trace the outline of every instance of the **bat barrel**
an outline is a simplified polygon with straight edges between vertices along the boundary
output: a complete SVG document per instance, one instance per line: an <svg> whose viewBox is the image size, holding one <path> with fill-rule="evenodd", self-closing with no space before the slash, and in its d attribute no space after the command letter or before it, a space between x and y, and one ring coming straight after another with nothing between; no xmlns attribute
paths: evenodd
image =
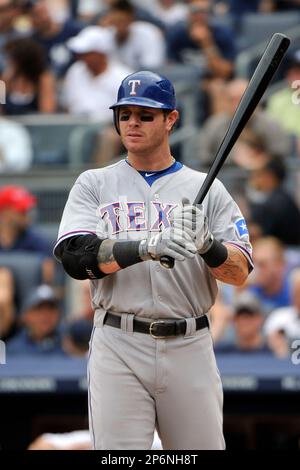
<svg viewBox="0 0 300 470"><path fill-rule="evenodd" d="M245 91L235 112L228 129L218 150L213 163L204 181L202 186L195 199L194 204L201 204L205 197L213 182L231 150L254 111L276 71L290 43L290 39L281 33L275 33L272 37L266 48L260 61Z"/></svg>

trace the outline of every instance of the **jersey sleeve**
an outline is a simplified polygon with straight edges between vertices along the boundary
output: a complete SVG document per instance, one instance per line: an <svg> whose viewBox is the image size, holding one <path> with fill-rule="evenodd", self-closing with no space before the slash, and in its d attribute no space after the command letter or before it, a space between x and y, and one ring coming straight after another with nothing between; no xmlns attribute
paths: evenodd
<svg viewBox="0 0 300 470"><path fill-rule="evenodd" d="M215 180L209 193L207 212L210 230L218 241L231 244L235 246L244 254L248 261L250 268L253 269L252 248L249 238L249 233L247 227L246 221L237 204L219 180Z"/></svg>
<svg viewBox="0 0 300 470"><path fill-rule="evenodd" d="M89 176L88 171L80 175L71 190L63 212L58 234L58 238L54 248L54 254L59 260L59 256L57 248L62 241L70 237L74 236L92 234L98 234L104 232L104 229L101 227L103 223L102 219L98 216L98 210L100 203L100 191Z"/></svg>

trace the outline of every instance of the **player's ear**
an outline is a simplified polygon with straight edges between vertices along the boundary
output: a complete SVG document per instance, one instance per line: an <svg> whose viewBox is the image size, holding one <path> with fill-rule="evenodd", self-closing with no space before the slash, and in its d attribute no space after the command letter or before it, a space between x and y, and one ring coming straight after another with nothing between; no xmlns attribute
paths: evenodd
<svg viewBox="0 0 300 470"><path fill-rule="evenodd" d="M166 121L167 121L167 128L168 132L171 132L173 129L176 123L179 118L179 112L176 110L172 110L172 111L168 113Z"/></svg>

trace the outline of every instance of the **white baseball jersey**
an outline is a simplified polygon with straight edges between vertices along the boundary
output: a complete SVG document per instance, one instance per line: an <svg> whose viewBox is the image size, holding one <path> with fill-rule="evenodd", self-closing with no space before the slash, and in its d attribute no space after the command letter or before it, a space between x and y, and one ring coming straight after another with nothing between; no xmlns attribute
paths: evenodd
<svg viewBox="0 0 300 470"><path fill-rule="evenodd" d="M145 238L169 226L172 211L185 198L193 202L207 174L198 172L178 163L172 165L173 170L165 173L154 181L150 187L147 181L155 172L141 174L131 166L125 159L115 164L101 169L89 170L81 174L75 183L69 195L60 225L57 245L70 236L95 233L101 238L128 240L136 240ZM216 281L201 256L176 263L173 269L166 269L158 263L151 260L139 263L100 279L92 281L92 300L94 308L100 311L129 312L141 317L152 318L178 318L198 316L207 312L214 303L217 291ZM219 180L215 180L202 205L208 218L210 230L218 241L231 243L240 249L252 265L251 247L247 228L243 216L235 202Z"/></svg>

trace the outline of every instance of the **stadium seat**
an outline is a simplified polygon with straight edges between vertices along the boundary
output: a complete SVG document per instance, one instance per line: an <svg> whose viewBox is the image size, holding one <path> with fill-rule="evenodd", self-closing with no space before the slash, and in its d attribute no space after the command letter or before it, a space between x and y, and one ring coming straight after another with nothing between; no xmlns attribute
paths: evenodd
<svg viewBox="0 0 300 470"><path fill-rule="evenodd" d="M70 188L69 187L50 189L52 188L42 188L42 187L33 190L34 195L38 198L38 211L36 223L41 224L52 224L56 223L58 224L61 218L62 212L66 202Z"/></svg>
<svg viewBox="0 0 300 470"><path fill-rule="evenodd" d="M59 224L57 223L47 223L45 224L41 224L36 226L36 228L40 234L47 239L53 247L57 239Z"/></svg>
<svg viewBox="0 0 300 470"><path fill-rule="evenodd" d="M212 23L214 26L223 27L231 30L232 32L235 28L236 20L231 14L216 14L218 15L214 15L212 19Z"/></svg>
<svg viewBox="0 0 300 470"><path fill-rule="evenodd" d="M76 126L76 124L67 123L63 124L62 123L56 124L50 123L47 125L44 123L40 125L36 123L32 124L25 124L25 125L31 136L34 154L33 165L64 164L68 162L68 144L69 136Z"/></svg>
<svg viewBox="0 0 300 470"><path fill-rule="evenodd" d="M71 133L69 139L68 146L69 160L69 164L74 167L79 167L87 163L91 163L93 153L97 144L97 139L102 129L106 127L106 124L101 125L100 123L91 124L77 126Z"/></svg>
<svg viewBox="0 0 300 470"><path fill-rule="evenodd" d="M236 42L237 48L240 52L261 42L269 40L274 33L279 32L283 33L292 28L300 23L300 13L294 12L277 12L279 13L257 14L251 13L244 15L240 23L240 27L237 35Z"/></svg>

